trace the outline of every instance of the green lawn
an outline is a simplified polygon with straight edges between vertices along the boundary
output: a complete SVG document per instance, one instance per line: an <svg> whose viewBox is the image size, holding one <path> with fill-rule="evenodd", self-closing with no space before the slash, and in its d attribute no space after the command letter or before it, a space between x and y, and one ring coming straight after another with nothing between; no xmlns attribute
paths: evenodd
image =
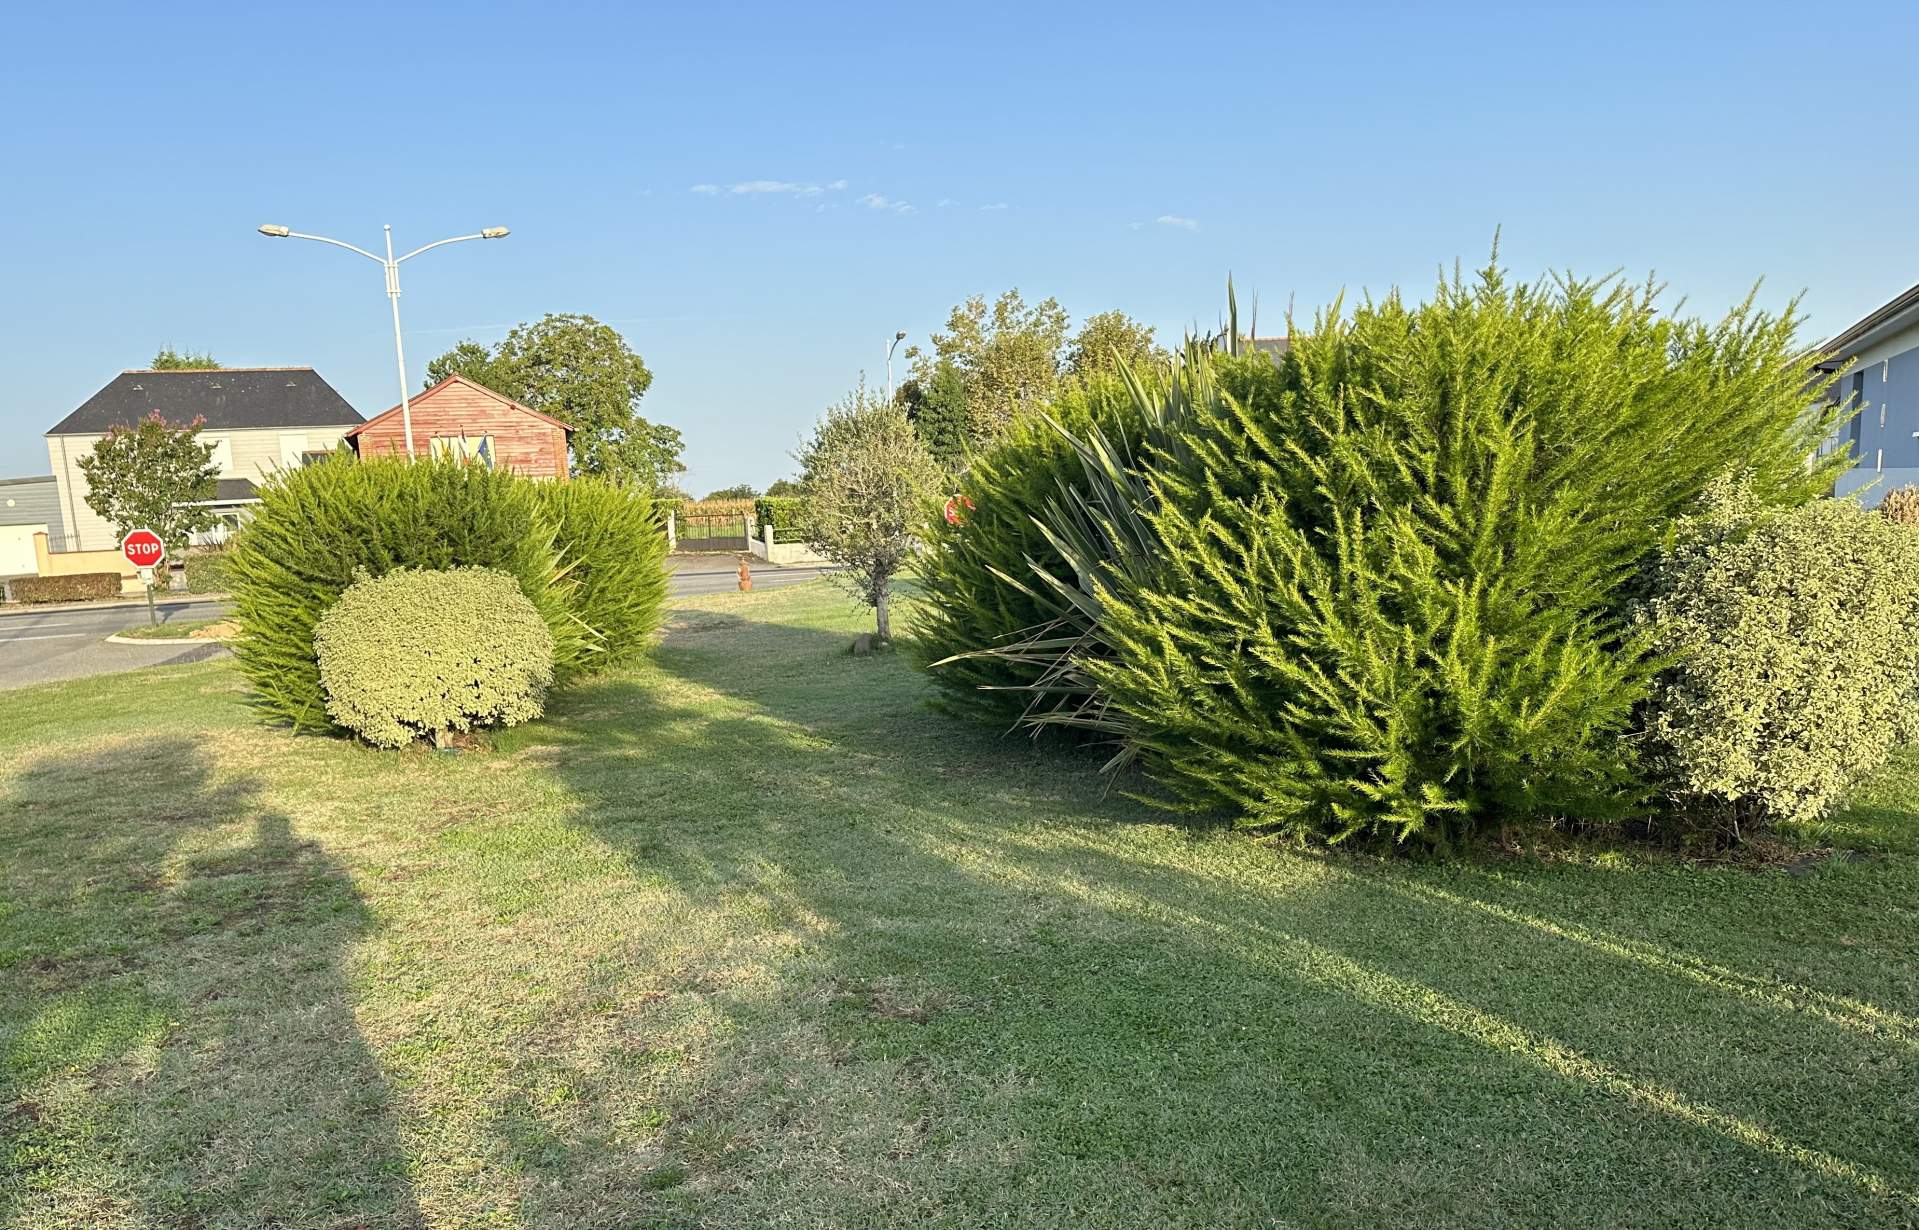
<svg viewBox="0 0 1919 1230"><path fill-rule="evenodd" d="M1648 855L1413 864L1275 849L1223 828L1181 823L1104 790L1094 758L1049 752L932 714L923 683L901 658L845 655L858 621L834 591L813 585L681 604L654 663L561 696L550 721L500 736L489 751L383 754L259 726L229 665L214 662L6 693L0 701L0 1226L40 1227L1245 1226L1903 1225L1919 1223L1919 766L1907 760L1852 811L1803 838L1871 852L1775 869L1681 865Z"/></svg>

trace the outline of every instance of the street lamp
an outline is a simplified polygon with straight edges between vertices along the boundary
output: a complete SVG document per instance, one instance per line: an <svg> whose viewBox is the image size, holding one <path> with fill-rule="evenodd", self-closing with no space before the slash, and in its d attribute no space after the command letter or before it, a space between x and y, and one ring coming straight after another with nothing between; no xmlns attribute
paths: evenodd
<svg viewBox="0 0 1919 1230"><path fill-rule="evenodd" d="M486 228L478 233L452 237L430 243L394 259L390 224L384 228L386 254L384 258L351 244L322 236L294 232L284 225L264 224L257 228L262 235L278 238L300 238L342 247L383 265L387 295L391 304L406 454L410 461L416 456L410 414L410 402L401 331L399 304L400 289L398 265L433 248L467 240L504 238L511 232L505 227Z"/></svg>
<svg viewBox="0 0 1919 1230"><path fill-rule="evenodd" d="M891 366L894 349L907 336L905 330L900 330L895 333L888 346L886 357L886 385L885 402L890 405L892 401L892 383Z"/></svg>

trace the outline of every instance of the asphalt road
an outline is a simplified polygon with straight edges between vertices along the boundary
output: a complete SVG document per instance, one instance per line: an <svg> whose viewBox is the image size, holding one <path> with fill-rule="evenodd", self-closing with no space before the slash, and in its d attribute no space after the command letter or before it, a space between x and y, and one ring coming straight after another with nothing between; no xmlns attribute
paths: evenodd
<svg viewBox="0 0 1919 1230"><path fill-rule="evenodd" d="M199 661L226 653L224 647L195 642L163 641L148 645L106 644L105 637L146 620L144 603L118 603L96 608L0 613L0 689L126 670L165 663ZM736 591L738 582L736 561L731 557L711 560L677 558L672 561L669 595L681 597ZM753 570L754 589L775 588L810 580L829 570L816 567L772 568L762 565ZM224 612L222 603L199 600L161 601L158 605L162 620L198 620L212 618Z"/></svg>
<svg viewBox="0 0 1919 1230"><path fill-rule="evenodd" d="M147 620L145 604L115 604L93 609L74 609L0 614L0 689L174 662L196 661L226 653L221 646L189 641L160 641L151 646L105 643L104 637ZM198 601L162 602L158 605L162 620L197 620L213 618L222 612L221 603Z"/></svg>

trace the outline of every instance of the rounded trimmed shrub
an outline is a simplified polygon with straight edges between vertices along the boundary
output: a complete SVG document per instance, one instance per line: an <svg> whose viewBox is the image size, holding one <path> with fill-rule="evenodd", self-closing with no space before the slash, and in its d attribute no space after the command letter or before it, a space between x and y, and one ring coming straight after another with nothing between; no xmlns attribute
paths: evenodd
<svg viewBox="0 0 1919 1230"><path fill-rule="evenodd" d="M1647 761L1675 807L1668 823L1684 834L1733 834L1759 823L1814 819L1829 809L1861 776L1882 764L1893 749L1919 737L1919 529L1863 509L1849 499L1828 499L1785 510L1765 508L1744 480L1724 479L1709 488L1701 512L1680 522L1675 542L1652 571L1651 594L1639 614L1660 653L1676 661L1658 680L1646 712Z"/></svg>
<svg viewBox="0 0 1919 1230"><path fill-rule="evenodd" d="M241 633L235 647L236 660L263 711L300 729L323 730L329 725L313 641L318 620L356 580L402 569L492 568L513 577L521 592L539 613L553 639L555 676L562 682L594 657L593 638L571 608L573 582L564 575L552 521L541 504L536 482L509 473L451 461L364 459L337 454L326 462L282 472L259 489L261 503L228 549L227 571Z"/></svg>
<svg viewBox="0 0 1919 1230"><path fill-rule="evenodd" d="M424 737L443 747L449 732L493 725L511 726L539 717L554 676L554 640L541 615L511 575L490 569L463 568L441 571L402 569L354 583L317 621L314 651L329 717L377 747L398 748Z"/></svg>
<svg viewBox="0 0 1919 1230"><path fill-rule="evenodd" d="M598 651L587 665L595 668L625 662L645 650L658 627L667 590L665 510L659 501L596 477L579 477L565 483L534 483L538 502L556 528L555 538L571 609Z"/></svg>

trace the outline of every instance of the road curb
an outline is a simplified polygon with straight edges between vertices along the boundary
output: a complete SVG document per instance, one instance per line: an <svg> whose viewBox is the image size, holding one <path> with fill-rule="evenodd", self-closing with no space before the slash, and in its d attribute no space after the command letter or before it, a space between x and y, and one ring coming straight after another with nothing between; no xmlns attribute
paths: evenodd
<svg viewBox="0 0 1919 1230"><path fill-rule="evenodd" d="M224 646L231 645L234 638L193 637L189 636L165 638L142 638L130 637L119 634L112 634L105 638L105 643L146 647L162 646L175 647L190 647L198 645L209 645Z"/></svg>

